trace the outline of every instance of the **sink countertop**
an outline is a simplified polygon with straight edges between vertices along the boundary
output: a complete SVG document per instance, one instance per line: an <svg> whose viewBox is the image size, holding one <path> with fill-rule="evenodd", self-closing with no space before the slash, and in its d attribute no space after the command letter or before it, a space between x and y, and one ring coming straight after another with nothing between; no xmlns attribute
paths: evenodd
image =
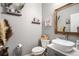
<svg viewBox="0 0 79 59"><path fill-rule="evenodd" d="M73 46L73 50L69 52L64 52L58 49L54 48L53 43L46 46L48 47L55 50L56 51L67 56L79 56L79 50L78 50L74 47Z"/></svg>

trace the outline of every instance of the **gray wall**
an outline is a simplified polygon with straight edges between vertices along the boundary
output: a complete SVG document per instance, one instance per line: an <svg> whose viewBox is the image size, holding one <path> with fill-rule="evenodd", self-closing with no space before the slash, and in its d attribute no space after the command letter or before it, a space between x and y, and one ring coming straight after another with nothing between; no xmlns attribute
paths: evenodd
<svg viewBox="0 0 79 59"><path fill-rule="evenodd" d="M60 34L55 34L54 31L54 9L58 8L63 5L65 4L59 5L52 3L45 3L43 4L42 5L42 11L43 9L42 14L42 34L48 34L50 40L54 39L58 37L64 39L66 37L64 35ZM52 16L52 26L50 27L46 27L44 24L47 17L50 17L48 16ZM74 41L79 39L79 36L74 35L70 35L68 36L69 40L76 42Z"/></svg>
<svg viewBox="0 0 79 59"><path fill-rule="evenodd" d="M31 22L33 19L33 17L36 17L41 20L40 21L42 20L42 4L36 4L28 3L26 4L25 4L24 8L22 10L22 16L14 16L6 14L0 14L0 20L5 18L6 19L8 20L11 26L13 31L13 35L12 36L7 43L7 46L9 46L9 54L12 55L13 51L13 50L17 45L19 43L23 44L23 49L22 52L23 50L23 55L30 53L32 48L38 45L38 40L41 35L42 31L41 32L42 28L42 27L41 23L40 25L36 24L32 24ZM0 13L1 11L1 6L0 8Z"/></svg>

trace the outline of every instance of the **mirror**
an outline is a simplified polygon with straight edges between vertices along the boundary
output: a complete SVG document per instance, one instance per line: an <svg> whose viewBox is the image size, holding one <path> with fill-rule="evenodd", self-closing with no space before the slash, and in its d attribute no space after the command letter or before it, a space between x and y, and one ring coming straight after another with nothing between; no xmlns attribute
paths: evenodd
<svg viewBox="0 0 79 59"><path fill-rule="evenodd" d="M68 34L66 33L71 34L79 34L79 4L77 3L69 3L55 10L55 33L59 33Z"/></svg>

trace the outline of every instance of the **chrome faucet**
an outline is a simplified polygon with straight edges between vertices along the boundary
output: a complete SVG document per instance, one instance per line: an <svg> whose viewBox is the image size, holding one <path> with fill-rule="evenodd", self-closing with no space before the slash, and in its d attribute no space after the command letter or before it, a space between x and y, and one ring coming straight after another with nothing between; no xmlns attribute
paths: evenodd
<svg viewBox="0 0 79 59"><path fill-rule="evenodd" d="M65 37L66 40L68 40L68 34L66 34Z"/></svg>

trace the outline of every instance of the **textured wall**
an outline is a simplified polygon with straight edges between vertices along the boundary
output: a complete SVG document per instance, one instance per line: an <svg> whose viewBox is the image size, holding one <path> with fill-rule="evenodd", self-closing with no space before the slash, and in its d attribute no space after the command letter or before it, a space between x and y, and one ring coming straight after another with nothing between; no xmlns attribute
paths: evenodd
<svg viewBox="0 0 79 59"><path fill-rule="evenodd" d="M38 40L41 35L41 33L42 27L40 23L40 25L32 24L31 22L33 18L33 17L37 17L38 19L42 20L42 4L36 4L28 3L26 4L25 4L24 8L22 10L22 16L14 16L6 14L0 14L1 18L0 19L2 19L6 18L9 22L11 26L13 31L13 35L12 36L9 40L7 44L8 47L9 45L9 54L12 55L13 50L17 45L19 43L23 44L23 48L22 52L23 50L23 55L30 53L32 48L38 45ZM1 6L0 8L1 10Z"/></svg>

